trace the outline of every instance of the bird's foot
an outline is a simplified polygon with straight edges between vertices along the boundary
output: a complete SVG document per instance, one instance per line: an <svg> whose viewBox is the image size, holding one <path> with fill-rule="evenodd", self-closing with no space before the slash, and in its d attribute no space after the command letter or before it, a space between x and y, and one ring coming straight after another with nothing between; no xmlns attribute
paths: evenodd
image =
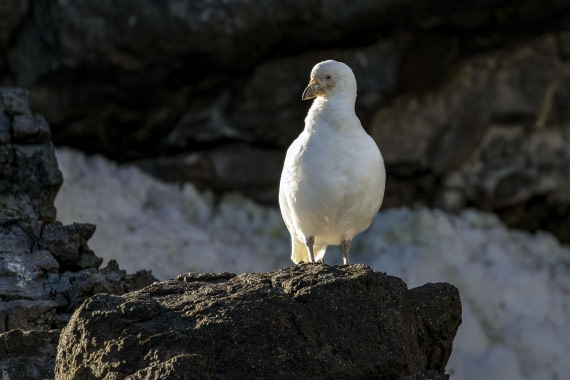
<svg viewBox="0 0 570 380"><path fill-rule="evenodd" d="M351 245L351 240L342 240L341 243L341 248L343 255L343 265L349 265L349 256Z"/></svg>

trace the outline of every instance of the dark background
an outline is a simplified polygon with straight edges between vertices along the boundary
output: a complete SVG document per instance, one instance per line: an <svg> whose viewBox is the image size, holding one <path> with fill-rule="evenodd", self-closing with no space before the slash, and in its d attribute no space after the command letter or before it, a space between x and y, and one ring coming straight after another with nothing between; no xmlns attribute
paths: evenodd
<svg viewBox="0 0 570 380"><path fill-rule="evenodd" d="M570 240L570 1L436 1L408 0L364 1L258 1L102 0L96 1L0 0L0 85L29 88L31 109L48 119L55 144L104 155L120 163L131 162L162 179L175 182L189 181L216 192L239 191L265 204L276 204L278 181L286 147L302 129L304 116L310 104L300 100L312 66L323 59L337 59L353 67L358 83L357 113L366 129L373 136L385 157L388 179L384 207L425 205L452 210L473 207L497 213L508 225L529 230L547 229L567 244Z"/></svg>

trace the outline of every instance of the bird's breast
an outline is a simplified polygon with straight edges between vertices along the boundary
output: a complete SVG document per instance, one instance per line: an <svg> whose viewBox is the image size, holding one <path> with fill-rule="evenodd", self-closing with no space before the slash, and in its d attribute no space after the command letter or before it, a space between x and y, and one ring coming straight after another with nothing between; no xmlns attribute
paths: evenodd
<svg viewBox="0 0 570 380"><path fill-rule="evenodd" d="M378 148L369 136L364 134L342 134L334 131L324 134L319 131L302 134L290 148L288 152L281 185L282 196L287 198L292 214L292 220L306 236L326 235L327 244L337 244L342 234L349 233L357 233L366 228L379 207L383 194L383 166Z"/></svg>

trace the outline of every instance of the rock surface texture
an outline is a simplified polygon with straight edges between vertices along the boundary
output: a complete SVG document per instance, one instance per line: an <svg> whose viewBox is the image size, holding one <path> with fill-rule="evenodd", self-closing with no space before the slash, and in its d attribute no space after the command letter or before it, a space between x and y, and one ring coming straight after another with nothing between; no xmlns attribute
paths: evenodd
<svg viewBox="0 0 570 380"><path fill-rule="evenodd" d="M334 378L445 379L445 367L451 351L453 338L461 321L461 305L457 289L446 283L429 284L409 290L400 279L376 272L363 265L332 267L322 264L302 264L264 274L183 274L172 280L153 284L141 290L120 296L103 294L92 297L76 311L62 332L57 354L56 379L225 378Z"/></svg>
<svg viewBox="0 0 570 380"><path fill-rule="evenodd" d="M346 0L323 4L301 0L230 2L225 1L123 0L119 6L108 0L87 4L83 1L13 0L0 6L0 85L29 87L33 108L45 116L53 128L55 141L90 153L98 152L118 161L139 162L148 172L173 182L189 181L220 192L239 191L265 203L276 203L279 172L286 148L301 130L307 106L299 101L311 67L320 60L337 59L353 67L358 83L357 114L385 154L388 177L384 207L418 204L456 209L469 206L496 212L510 225L534 230L540 227L554 232L563 242L570 242L570 175L570 133L567 126L570 43L570 1L452 1L400 0L379 2Z"/></svg>
<svg viewBox="0 0 570 380"><path fill-rule="evenodd" d="M27 91L18 89L0 89L0 343L0 372L3 378L16 379L40 379L53 378L55 354L60 330L67 322L72 312L88 297L101 292L120 294L137 289L149 284L155 280L150 272L142 271L128 275L112 260L104 269L98 269L102 260L89 249L87 242L95 230L95 226L88 224L74 224L65 226L55 220L56 211L53 205L53 200L62 182L50 137L49 126L41 116L31 114L28 105Z"/></svg>

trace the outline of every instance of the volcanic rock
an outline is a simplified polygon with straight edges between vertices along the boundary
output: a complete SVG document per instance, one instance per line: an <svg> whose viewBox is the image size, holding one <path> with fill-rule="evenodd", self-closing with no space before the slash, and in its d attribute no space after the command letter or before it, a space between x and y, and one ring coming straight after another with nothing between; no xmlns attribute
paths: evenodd
<svg viewBox="0 0 570 380"><path fill-rule="evenodd" d="M173 379L206 378L329 378L444 379L446 363L451 353L453 339L461 320L461 305L457 288L445 283L429 284L409 290L400 279L376 272L363 265L332 267L322 264L302 264L272 272L261 274L249 273L238 275L229 273L209 274L189 273L121 296L102 294L92 297L78 309L62 332L56 363L56 379L166 378Z"/></svg>

